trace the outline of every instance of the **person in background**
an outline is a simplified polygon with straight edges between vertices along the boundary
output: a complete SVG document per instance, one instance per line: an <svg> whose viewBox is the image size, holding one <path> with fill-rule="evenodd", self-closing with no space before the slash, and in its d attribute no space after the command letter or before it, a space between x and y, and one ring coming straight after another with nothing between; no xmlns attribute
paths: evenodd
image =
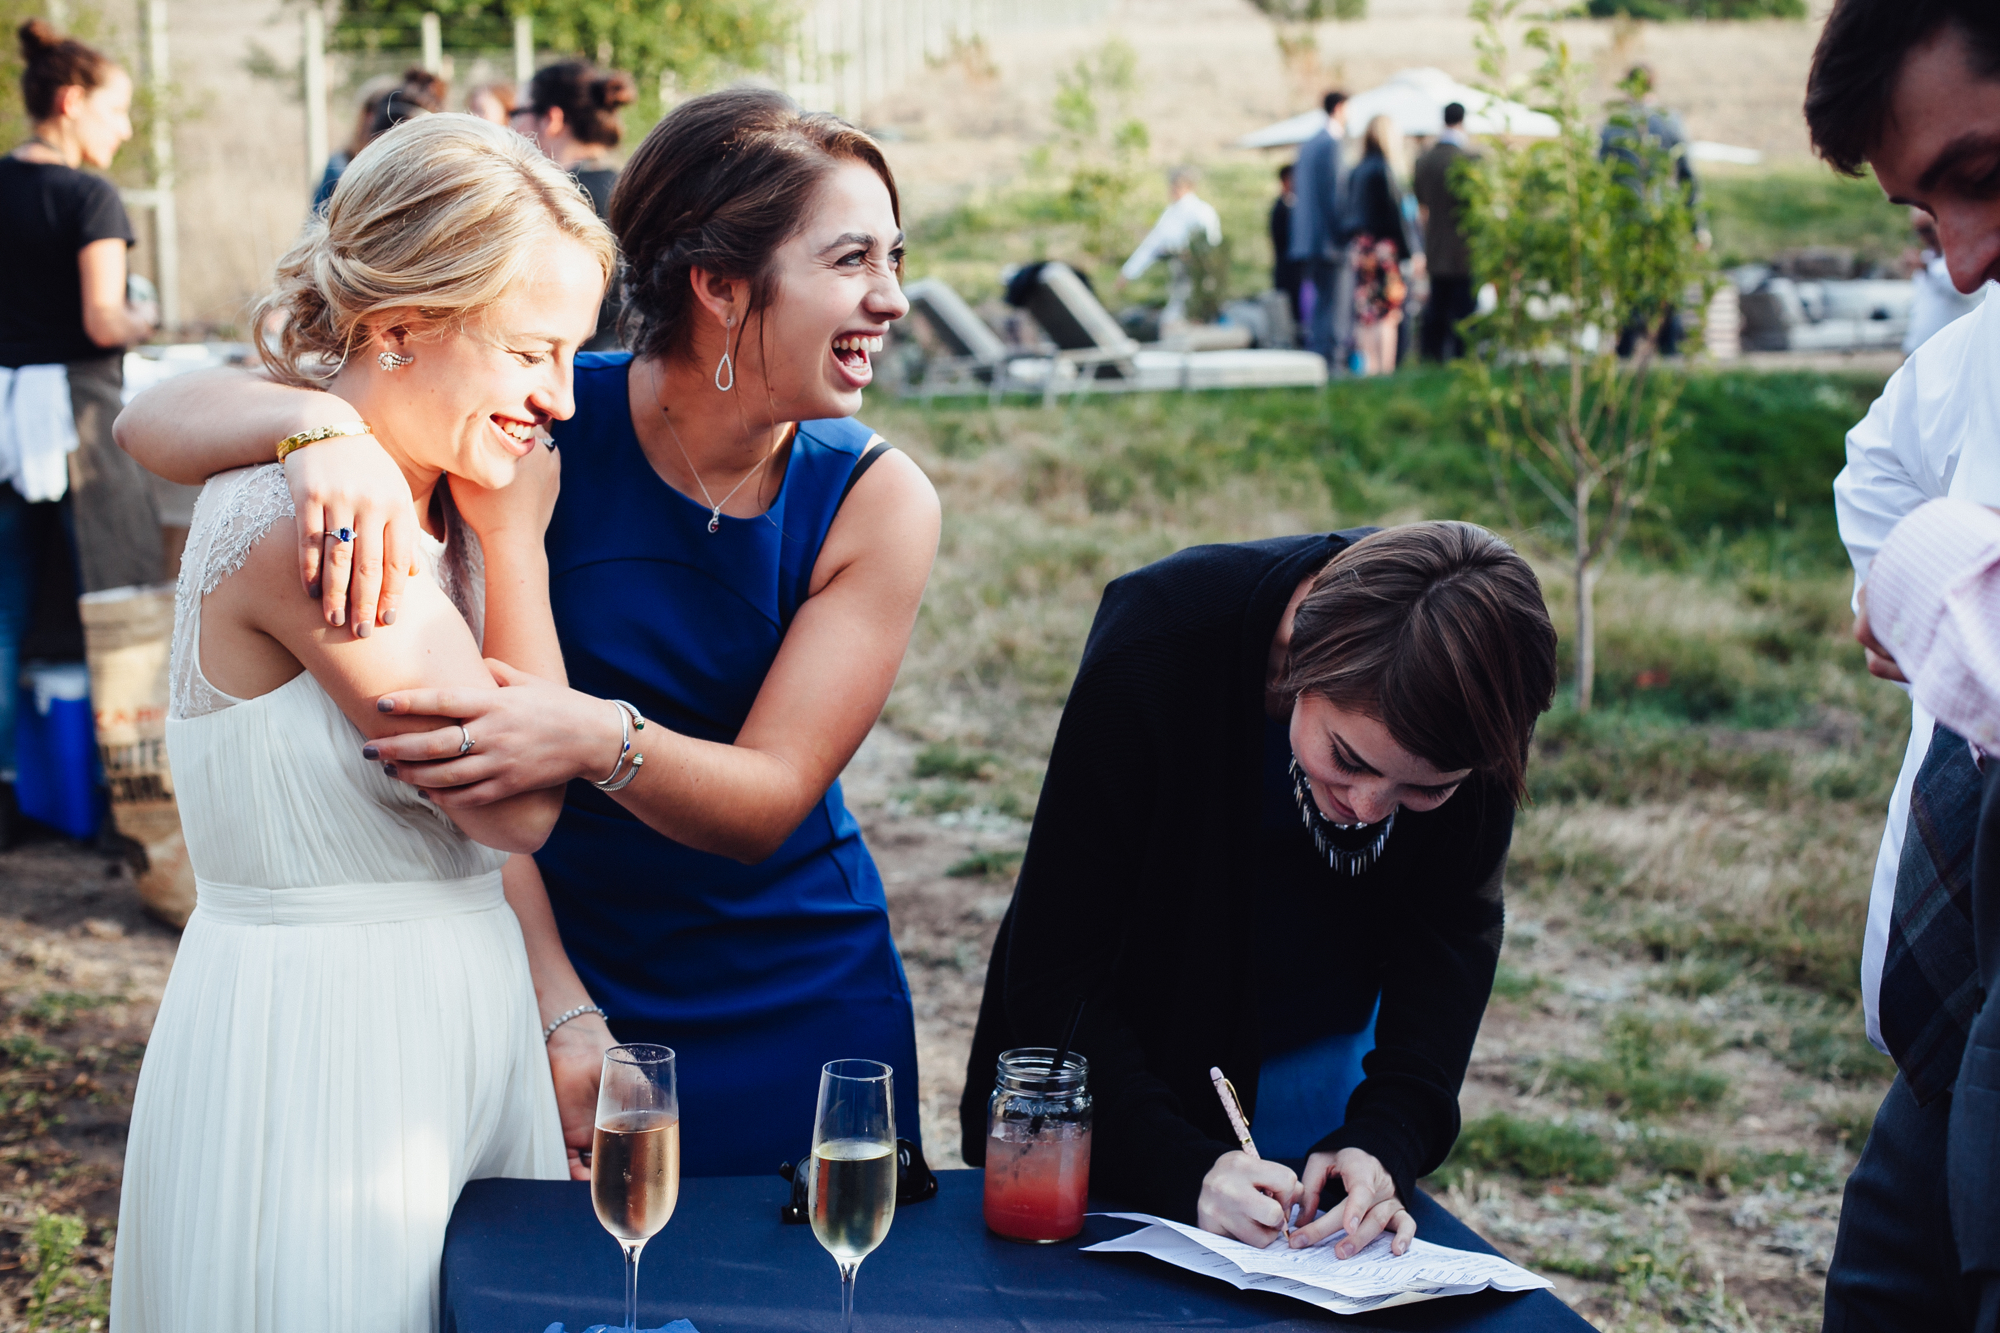
<svg viewBox="0 0 2000 1333"><path fill-rule="evenodd" d="M1940 248L1935 226L1929 215L1920 209L1912 208L1909 216L1920 246L1913 257L1911 278L1913 289L1910 323L1901 348L1907 357L1944 327L1977 307L1983 298L1985 287L1970 295L1960 293L1953 284L1947 262Z"/></svg>
<svg viewBox="0 0 2000 1333"><path fill-rule="evenodd" d="M1113 581L1106 589L1063 711L1015 892L992 949L960 1106L964 1159L982 1164L996 1057L1009 1047L1058 1044L1082 1005L1073 1048L1088 1059L1096 1111L1090 1175L1093 1192L1262 1247L1276 1240L1286 1205L1303 1204L1294 1247L1349 1229L1334 1252L1343 1259L1387 1230L1407 1249L1415 1182L1442 1162L1460 1131L1458 1095L1495 972L1503 925L1503 876L1533 728L1555 692L1557 641L1535 573L1503 540L1467 523L1429 522L1192 547ZM1215 1065L1235 1083L1264 1161L1237 1150L1207 1072Z"/></svg>
<svg viewBox="0 0 2000 1333"><path fill-rule="evenodd" d="M1350 210L1347 223L1353 269L1354 338L1362 375L1392 374L1398 361L1398 338L1408 289L1403 266L1414 256L1404 205L1400 159L1401 138L1391 117L1377 114L1366 125L1362 160L1349 175L1347 195Z"/></svg>
<svg viewBox="0 0 2000 1333"><path fill-rule="evenodd" d="M516 90L513 84L504 82L492 82L475 87L467 96L466 111L475 117L502 125L509 125L517 103Z"/></svg>
<svg viewBox="0 0 2000 1333"><path fill-rule="evenodd" d="M1158 260L1167 259L1170 274L1166 304L1161 317L1162 329L1186 323L1186 306L1193 293L1193 279L1187 264L1188 253L1197 236L1204 236L1209 246L1221 245L1223 232L1218 212L1195 192L1197 178L1194 169L1185 166L1174 169L1169 176L1169 201L1156 222L1120 269L1119 286L1138 278Z"/></svg>
<svg viewBox="0 0 2000 1333"><path fill-rule="evenodd" d="M1647 149L1664 155L1671 161L1675 182L1684 192L1691 212L1700 205L1699 181L1693 170L1685 129L1677 113L1659 106L1654 97L1655 77L1649 65L1632 65L1621 85L1627 100L1611 114L1600 136L1600 159L1618 163L1617 177L1635 193L1644 188L1653 169ZM1684 333L1679 309L1669 308L1652 329L1660 355L1674 355ZM1619 335L1618 356L1629 357L1648 332L1648 320L1643 315L1634 319Z"/></svg>
<svg viewBox="0 0 2000 1333"><path fill-rule="evenodd" d="M535 141L556 164L567 170L585 190L601 218L609 220L612 196L619 170L608 161L611 150L623 139L622 110L637 99L632 77L619 71L601 71L587 61L573 60L547 66L535 74L528 87L526 100L512 110L509 123ZM615 351L621 348L618 325L622 307L621 283L614 281L606 295L597 330L584 351Z"/></svg>
<svg viewBox="0 0 2000 1333"><path fill-rule="evenodd" d="M1280 193L1271 206L1268 225L1273 255L1273 288L1285 293L1295 327L1302 332L1306 326L1306 313L1301 300L1305 284L1305 264L1291 257L1291 236L1298 199L1293 186L1295 166L1288 163L1278 169Z"/></svg>
<svg viewBox="0 0 2000 1333"><path fill-rule="evenodd" d="M1352 325L1351 270L1346 261L1346 170L1344 147L1346 94L1330 90L1322 101L1328 121L1323 129L1300 145L1294 181L1298 201L1293 218L1290 257L1304 264L1313 290L1313 311L1306 346L1327 358L1330 374L1343 368Z"/></svg>
<svg viewBox="0 0 2000 1333"><path fill-rule="evenodd" d="M1971 909L1971 854L1979 816L1980 774L1963 739L1932 717L1920 696L1877 859L1862 950L1861 986L1867 1035L1894 1058L1898 1070L1846 1185L1826 1289L1826 1330L1905 1329L1936 1333L1972 1327L1974 1307L1964 1274L2000 1269L1992 1227L1972 1236L1956 1232L1946 1151L1978 989ZM1809 76L1804 112L1815 148L1834 168L1852 176L1869 167L1889 198L1931 215L1954 286L1970 292L2000 274L2000 200L1988 186L1986 164L2000 138L2000 9L1986 0L1837 0L1824 25ZM1897 522L1940 495L2000 505L2000 403L1989 368L2000 356L2000 305L1989 302L1935 334L1904 362L1847 440L1847 464L1833 485L1840 532L1856 570L1857 612L1877 554ZM1871 650L1869 670L1887 679L1904 679L1894 660Z"/></svg>
<svg viewBox="0 0 2000 1333"><path fill-rule="evenodd" d="M354 156L393 126L417 115L438 113L444 110L450 86L445 78L413 65L406 69L399 84L364 98L355 134L348 149L330 157L312 202L313 212L322 211L341 175Z"/></svg>
<svg viewBox="0 0 2000 1333"><path fill-rule="evenodd" d="M1454 101L1443 108L1443 130L1436 143L1420 156L1413 170L1413 187L1419 206L1431 293L1421 316L1421 353L1425 360L1442 363L1465 354L1465 345L1456 325L1476 309L1469 251L1459 222L1461 203L1451 176L1459 163L1477 157L1464 130L1465 107Z"/></svg>
<svg viewBox="0 0 2000 1333"><path fill-rule="evenodd" d="M31 503L63 501L68 507L77 589L86 592L162 581L164 565L158 513L144 472L116 446L110 430L120 406L123 348L150 338L158 316L127 302L127 251L135 236L115 185L80 168L106 169L132 132L129 115L133 87L128 74L101 53L31 18L17 30L24 67L20 83L33 136L0 162L0 346L0 395L9 405L8 424L0 430L0 846L13 837L15 709L19 643L27 625L32 590Z"/></svg>

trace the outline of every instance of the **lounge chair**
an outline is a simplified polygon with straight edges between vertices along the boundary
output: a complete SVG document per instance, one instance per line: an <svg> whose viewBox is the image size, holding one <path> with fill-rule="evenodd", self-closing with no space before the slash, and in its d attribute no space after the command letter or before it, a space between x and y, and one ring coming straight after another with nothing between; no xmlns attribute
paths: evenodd
<svg viewBox="0 0 2000 1333"><path fill-rule="evenodd" d="M1004 390L1011 349L954 289L940 279L921 279L903 289L914 316L922 320L937 342L949 355L926 357L919 375L907 388L921 397L943 392L964 392L976 384L994 393Z"/></svg>
<svg viewBox="0 0 2000 1333"><path fill-rule="evenodd" d="M1271 349L1183 351L1144 347L1128 337L1079 276L1064 263L1044 263L1026 307L1059 349L1055 360L1043 363L1040 387L1049 401L1062 392L1208 389L1323 385L1327 378L1327 362L1314 352ZM1009 376L1018 387L1030 387L1034 368L1017 360Z"/></svg>

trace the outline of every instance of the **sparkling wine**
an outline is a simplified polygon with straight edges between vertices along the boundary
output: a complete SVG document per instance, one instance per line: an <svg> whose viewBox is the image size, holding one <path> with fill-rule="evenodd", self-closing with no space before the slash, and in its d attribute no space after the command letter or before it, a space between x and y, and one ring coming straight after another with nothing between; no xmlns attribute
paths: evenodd
<svg viewBox="0 0 2000 1333"><path fill-rule="evenodd" d="M1049 1242L1071 1238L1082 1230L1088 1189L1091 1137L1089 1127L1051 1123L1038 1136L1015 1138L992 1135L987 1141L982 1215L990 1229L1003 1236L1022 1241Z"/></svg>
<svg viewBox="0 0 2000 1333"><path fill-rule="evenodd" d="M624 1241L645 1241L661 1230L670 1219L677 1201L679 1178L679 1119L659 1111L626 1111L603 1117L594 1131L592 1165L592 1200L598 1219L612 1236Z"/></svg>
<svg viewBox="0 0 2000 1333"><path fill-rule="evenodd" d="M897 1164L893 1145L874 1140L838 1139L821 1143L815 1150L809 1197L812 1227L822 1246L838 1260L860 1261L883 1241L894 1217Z"/></svg>

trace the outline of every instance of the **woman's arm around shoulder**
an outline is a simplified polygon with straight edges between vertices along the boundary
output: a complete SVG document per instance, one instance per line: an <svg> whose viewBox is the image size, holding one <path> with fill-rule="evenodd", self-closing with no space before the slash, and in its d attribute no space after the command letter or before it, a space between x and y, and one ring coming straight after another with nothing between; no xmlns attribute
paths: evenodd
<svg viewBox="0 0 2000 1333"><path fill-rule="evenodd" d="M321 601L323 621L331 627L393 625L416 546L416 523L405 478L372 435L328 439L293 451L283 464L294 502L297 579L306 596ZM255 371L231 368L193 372L163 381L139 394L117 417L112 433L120 446L147 470L171 481L197 486L221 471L273 462L277 443L304 430L357 422L360 413L332 392L282 385ZM354 535L327 559L325 537L345 526Z"/></svg>
<svg viewBox="0 0 2000 1333"><path fill-rule="evenodd" d="M242 569L227 578L204 600L201 654L207 676L218 689L244 697L264 693L289 678L291 661L309 671L368 742L409 731L435 729L440 719L386 715L375 702L384 693L422 687L491 686L494 681L462 616L430 578L411 579L396 633L357 637L328 627L312 604L294 595L291 538L281 522L253 547ZM515 852L533 852L544 842L561 807L559 789L526 792L453 817L467 835L484 845ZM354 764L378 762L368 748L357 744Z"/></svg>

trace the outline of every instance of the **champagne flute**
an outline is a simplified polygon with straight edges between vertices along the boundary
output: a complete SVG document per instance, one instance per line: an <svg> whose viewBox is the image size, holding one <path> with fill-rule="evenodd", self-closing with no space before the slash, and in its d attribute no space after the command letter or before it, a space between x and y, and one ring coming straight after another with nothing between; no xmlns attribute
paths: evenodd
<svg viewBox="0 0 2000 1333"><path fill-rule="evenodd" d="M600 1222L622 1248L625 1260L625 1330L638 1330L637 1277L639 1256L647 1241L668 1223L677 1202L679 1179L679 1135L675 1053L658 1045L619 1045L604 1054L593 1141L591 1185L593 1206Z"/></svg>
<svg viewBox="0 0 2000 1333"><path fill-rule="evenodd" d="M897 1156L893 1104L893 1072L888 1065L868 1060L836 1060L823 1067L813 1139L813 1161L808 1183L809 1212L815 1237L836 1260L841 1280L843 1333L852 1333L855 1276L862 1260L884 1240L893 1220L897 1185Z"/></svg>

